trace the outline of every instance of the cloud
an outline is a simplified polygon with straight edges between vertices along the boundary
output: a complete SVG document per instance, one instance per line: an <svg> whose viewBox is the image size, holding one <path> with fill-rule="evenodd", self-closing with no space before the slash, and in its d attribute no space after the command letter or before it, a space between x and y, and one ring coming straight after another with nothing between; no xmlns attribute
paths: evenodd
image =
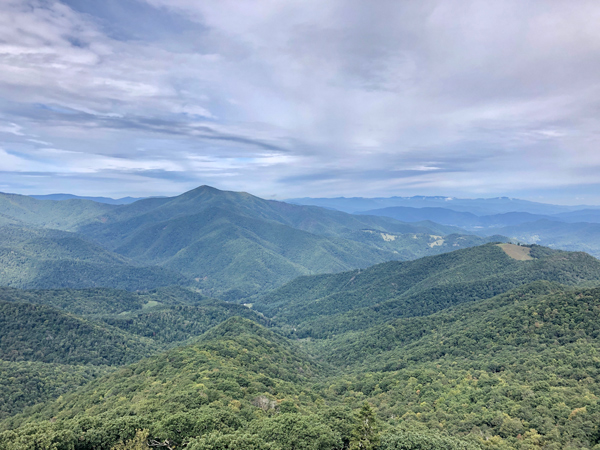
<svg viewBox="0 0 600 450"><path fill-rule="evenodd" d="M599 136L600 6L596 1L542 1L426 0L421 2L314 0L240 2L232 0L108 0L102 3L79 0L4 0L0 22L0 142L13 185L23 192L49 192L58 189L56 173L73 182L71 190L94 189L97 195L173 194L201 184L282 197L313 195L517 195L585 184L597 196L594 168L600 167ZM85 175L97 181L81 186Z"/></svg>

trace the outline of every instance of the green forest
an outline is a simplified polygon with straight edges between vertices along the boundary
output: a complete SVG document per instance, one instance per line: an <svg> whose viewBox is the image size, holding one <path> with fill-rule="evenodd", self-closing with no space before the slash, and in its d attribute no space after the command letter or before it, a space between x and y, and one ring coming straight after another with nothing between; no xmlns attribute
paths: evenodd
<svg viewBox="0 0 600 450"><path fill-rule="evenodd" d="M321 208L289 205L203 187L178 197L141 200L130 205L94 207L83 200L74 203L69 214L10 196L0 236L0 450L138 450L148 448L207 450L465 450L600 449L600 261L585 253L511 244L501 236L488 240L425 224L405 224L384 217L354 216Z"/></svg>

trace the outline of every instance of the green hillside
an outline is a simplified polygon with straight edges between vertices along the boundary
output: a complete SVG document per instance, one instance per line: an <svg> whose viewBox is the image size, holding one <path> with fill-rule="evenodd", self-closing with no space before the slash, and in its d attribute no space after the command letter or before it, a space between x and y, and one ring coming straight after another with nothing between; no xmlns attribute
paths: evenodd
<svg viewBox="0 0 600 450"><path fill-rule="evenodd" d="M83 236L63 231L12 226L0 227L0 286L8 286L22 288L80 288L101 286L133 290L153 288L159 286L189 283L185 277L160 267L139 267L123 256L108 251Z"/></svg>
<svg viewBox="0 0 600 450"><path fill-rule="evenodd" d="M80 289L25 290L9 288L0 288L0 302L11 302L23 309L27 305L43 305L47 307L37 311L42 317L50 311L60 315L59 309L64 313L73 313L65 316L90 324L86 320L91 320L97 325L101 323L109 325L108 329L115 331L124 330L131 340L141 336L147 343L151 342L155 351L166 346L171 346L201 335L212 327L234 316L243 317L267 325L267 319L243 305L208 298L188 289L176 287L170 287L141 292L133 292L104 288ZM59 356L53 362L67 362ZM59 323L58 328L64 328L65 324Z"/></svg>
<svg viewBox="0 0 600 450"><path fill-rule="evenodd" d="M24 361L17 362L0 360L0 420L16 414L22 412L24 408L50 400L54 399L75 389L109 372L112 368L105 366L81 365L70 365Z"/></svg>
<svg viewBox="0 0 600 450"><path fill-rule="evenodd" d="M146 337L161 345L179 345L202 334L218 324L232 317L243 317L266 325L269 321L243 305L228 303L217 300L208 300L196 305L175 305L149 308L144 310L116 316L105 316L97 317L98 320L137 336Z"/></svg>
<svg viewBox="0 0 600 450"><path fill-rule="evenodd" d="M113 210L115 206L87 200L81 200L77 199L61 201L38 200L28 196L13 194L0 193L0 225L17 224L73 231L81 223Z"/></svg>
<svg viewBox="0 0 600 450"><path fill-rule="evenodd" d="M84 319L47 306L16 302L8 302L0 301L0 359L11 361L36 361L49 363L72 364L120 365L132 362L157 351L157 346L149 340L135 337L107 325L88 321Z"/></svg>
<svg viewBox="0 0 600 450"><path fill-rule="evenodd" d="M591 449L600 444L600 365L597 360L600 349L600 325L596 317L600 309L600 289L569 289L547 282L537 282L484 301L462 305L425 317L397 319L363 332L350 333L334 339L306 344L324 360L355 374L340 377L328 387L344 398L356 398L356 392L364 392L383 415L401 418L404 422L425 424L429 429L448 430L451 434L484 438L486 448L547 449Z"/></svg>
<svg viewBox="0 0 600 450"><path fill-rule="evenodd" d="M319 392L318 383L327 371L317 365L292 342L247 320L234 317L211 330L195 345L171 350L110 374L69 395L3 422L2 427L8 430L0 434L5 449L64 448L91 449L108 449L117 442L133 439L138 429L147 430L138 434L140 445L149 440L174 448L211 449L340 449L359 443L375 442L379 426L372 407L360 403L344 404L325 391ZM418 430L387 426L381 436L381 450L442 448L467 450L481 448L475 442L471 444L422 429ZM377 427L366 433L359 433L367 419Z"/></svg>
<svg viewBox="0 0 600 450"><path fill-rule="evenodd" d="M132 436L137 428L149 428L153 436L162 439L170 439L180 444L190 438L212 431L235 431L254 419L269 418L269 411L280 409L282 401L288 399L292 406L312 401L311 393L300 385L318 373L319 368L285 339L244 319L233 318L215 328L198 344L173 350L120 370L101 379L70 395L66 395L35 413L37 424L24 427L37 433L46 433L43 439L59 441L63 445L77 442L78 448L108 448L120 438ZM33 448L37 436L14 435L9 432L0 437L1 441L8 443L7 448ZM18 417L4 426L19 423L23 418ZM332 430L324 427L323 431L333 434ZM48 418L55 418L51 424Z"/></svg>
<svg viewBox="0 0 600 450"><path fill-rule="evenodd" d="M0 419L19 412L25 407L55 398L108 371L107 364L122 365L195 338L216 325L234 316L241 316L262 323L269 322L244 306L207 298L187 289L171 287L136 293L111 289L20 290L0 287Z"/></svg>
<svg viewBox="0 0 600 450"><path fill-rule="evenodd" d="M340 449L356 442L356 433L366 416L374 425L371 443L379 437L378 449L591 449L600 443L600 363L600 326L596 320L600 305L600 289L569 288L540 280L486 300L458 305L430 316L397 319L361 332L351 332L334 339L291 341L248 320L232 318L211 329L194 345L178 348L125 367L55 401L4 420L0 437L6 449L50 448L53 441L64 448L110 448L116 441L132 439L138 429L147 430L148 438L177 448L218 449L225 448Z"/></svg>
<svg viewBox="0 0 600 450"><path fill-rule="evenodd" d="M210 299L201 295L194 291L185 288L172 286L159 288L147 291L135 292L106 288L70 289L26 290L11 288L0 288L0 300L25 302L50 306L75 314L89 317L118 315L145 310L151 307L174 305L193 305Z"/></svg>
<svg viewBox="0 0 600 450"><path fill-rule="evenodd" d="M298 337L322 337L355 329L361 329L393 317L404 317L426 315L460 303L489 298L524 284L538 280L554 281L569 285L600 282L600 261L584 253L574 253L555 251L537 246L530 247L532 260L522 261L511 258L498 245L488 244L481 246L407 262L390 262L374 266L368 269L329 275L302 277L255 301L253 307L279 323L293 330Z"/></svg>

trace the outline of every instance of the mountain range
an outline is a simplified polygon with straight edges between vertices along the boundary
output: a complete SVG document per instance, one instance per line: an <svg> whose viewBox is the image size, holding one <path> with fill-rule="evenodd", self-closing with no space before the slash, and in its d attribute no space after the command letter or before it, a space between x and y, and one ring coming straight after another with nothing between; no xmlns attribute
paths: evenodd
<svg viewBox="0 0 600 450"><path fill-rule="evenodd" d="M479 216L516 212L525 212L533 214L556 214L582 210L600 210L599 206L578 205L572 206L548 204L508 197L486 198L479 198L475 199L437 196L415 196L409 197L365 198L361 197L347 198L343 197L333 198L298 198L285 200L293 204L318 206L351 213L355 213L370 210L394 207L427 208L432 207L443 208L461 212L469 212Z"/></svg>
<svg viewBox="0 0 600 450"><path fill-rule="evenodd" d="M254 295L267 288L274 288L301 275L342 271L394 259L410 259L506 238L470 236L463 230L426 221L408 224L386 217L353 215L321 208L264 200L246 193L221 191L207 186L202 186L176 197L149 198L125 205L111 205L80 199L54 201L9 194L0 194L0 205L6 230L2 244L5 269L0 275L4 285L33 288L72 287L112 287L136 289L174 284L186 284L221 298L235 299ZM24 260L23 252L42 238L49 245L40 246ZM145 279L149 274L156 279L151 284ZM32 267L23 271L23 261Z"/></svg>
<svg viewBox="0 0 600 450"><path fill-rule="evenodd" d="M0 196L0 450L136 450L148 447L195 450L344 450L362 448L376 450L465 450L600 449L600 324L600 261L579 249L585 241L593 253L595 210L541 211L457 211L449 208L393 206L397 219L388 210L354 214L319 207L264 200L246 193L229 192L202 186L177 197L144 199L118 206L84 199L41 200L9 193ZM551 236L553 249L538 244ZM494 199L498 209L510 200ZM511 200L519 209L527 203Z"/></svg>

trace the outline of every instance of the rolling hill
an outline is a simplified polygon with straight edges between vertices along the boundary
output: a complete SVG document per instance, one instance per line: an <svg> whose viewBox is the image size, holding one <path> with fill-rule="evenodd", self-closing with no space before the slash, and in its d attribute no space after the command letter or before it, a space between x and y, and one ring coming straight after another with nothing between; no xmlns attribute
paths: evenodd
<svg viewBox="0 0 600 450"><path fill-rule="evenodd" d="M497 245L487 244L482 246L470 248L408 262L388 262L362 270L351 271L337 274L302 277L254 301L253 307L283 325L300 337L321 337L356 329L362 329L391 318L427 315L460 303L474 301L492 297L524 284L539 280L555 281L568 285L592 284L600 281L600 261L584 253L574 253L555 251L539 246L521 247L510 244ZM511 248L526 250L528 260L516 260L504 251Z"/></svg>
<svg viewBox="0 0 600 450"><path fill-rule="evenodd" d="M184 276L160 267L141 267L124 257L104 249L87 238L77 234L55 230L14 226L0 227L0 285L21 288L62 288L111 287L131 290L146 289L162 286L191 283Z"/></svg>
<svg viewBox="0 0 600 450"><path fill-rule="evenodd" d="M49 363L72 364L120 365L135 361L158 350L151 340L136 338L110 326L89 321L51 307L18 302L2 302L0 304L0 359L8 361L36 361Z"/></svg>

